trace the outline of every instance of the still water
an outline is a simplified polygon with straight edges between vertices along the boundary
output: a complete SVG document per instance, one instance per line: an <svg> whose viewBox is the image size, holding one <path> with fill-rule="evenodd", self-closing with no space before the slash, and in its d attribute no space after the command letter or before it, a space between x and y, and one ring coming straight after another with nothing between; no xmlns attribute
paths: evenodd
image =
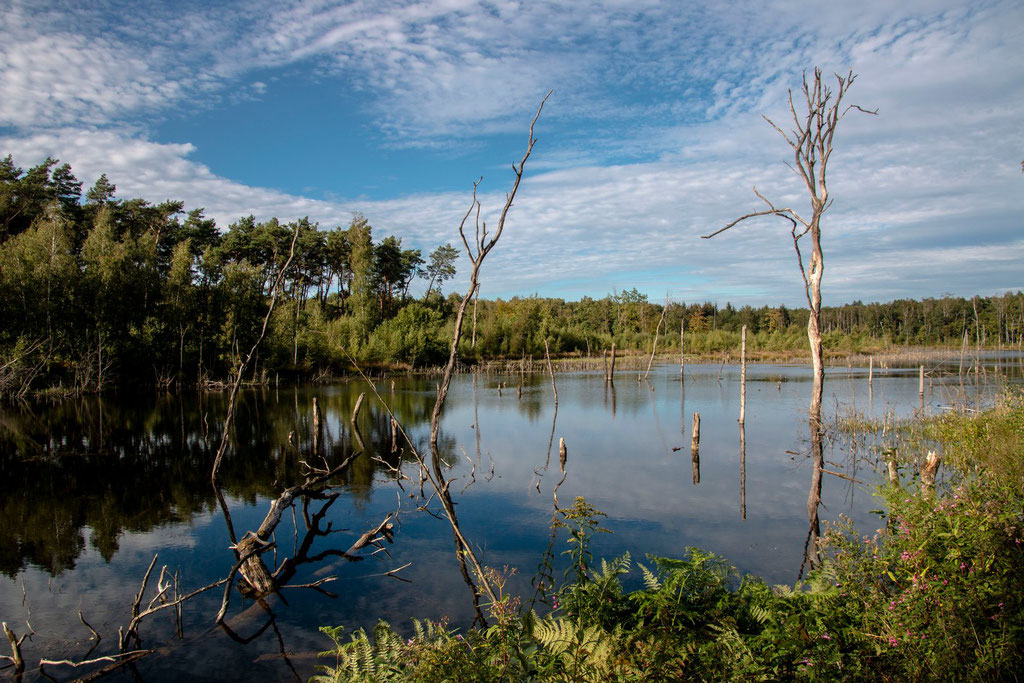
<svg viewBox="0 0 1024 683"><path fill-rule="evenodd" d="M680 557L690 545L725 555L742 572L758 573L771 583L793 584L800 570L808 528L805 505L811 476L807 415L811 371L805 366L748 366L744 472L740 467L738 366L691 365L681 383L678 366L657 366L645 381L621 371L610 388L600 372L559 374L557 413L548 375L460 375L454 379L441 424L440 448L463 531L484 565L510 571L510 589L526 596L549 538L560 438L567 446L566 474L556 493L562 507L580 495L608 515L603 524L614 532L594 538L594 556L655 554ZM161 566L177 578L183 594L227 576L235 562L226 520L208 479L228 397L207 393L94 399L9 407L0 413L0 615L18 634L34 631L22 646L28 680L39 678L38 659L82 659L116 652L118 627L128 624L134 595L154 555L158 556L145 603L151 598ZM371 627L381 617L402 628L412 616L468 625L473 617L471 594L458 569L451 532L427 486L421 498L418 471L405 443L393 444L388 414L363 380L334 385L252 390L242 393L232 447L219 474L236 534L257 528L279 491L302 480L305 463L336 465L356 452L319 524L333 533L317 538L305 557L346 548L390 513L397 515L393 545L357 563L332 554L302 565L288 588L259 605L232 594L226 629L212 626L224 592L218 588L191 599L181 613L181 640L172 609L151 616L141 625L142 646L158 651L132 665L142 680L230 680L256 675L269 680L305 680L314 670L317 652L329 646L318 626ZM826 379L826 419L857 412L877 416L941 411L966 391L986 393L1020 379L1019 359L1004 363L997 375L992 358L985 375L962 381L955 366L929 365L923 401L918 395L917 369L876 369L870 387L867 368L830 368ZM826 440L826 469L846 475L825 477L822 519L848 514L866 534L880 526L872 491L878 480L867 454L850 452L837 437ZM377 380L377 389L421 452L426 453L435 379L420 377ZM327 502L314 500L286 512L266 562L272 569L301 546L306 524ZM694 484L690 430L694 411L701 415L699 483ZM312 404L315 398L324 417L314 454ZM45 668L60 681L97 669ZM354 429L349 419L360 392L367 395ZM333 576L323 592L298 586ZM97 645L79 619L78 611L103 638Z"/></svg>

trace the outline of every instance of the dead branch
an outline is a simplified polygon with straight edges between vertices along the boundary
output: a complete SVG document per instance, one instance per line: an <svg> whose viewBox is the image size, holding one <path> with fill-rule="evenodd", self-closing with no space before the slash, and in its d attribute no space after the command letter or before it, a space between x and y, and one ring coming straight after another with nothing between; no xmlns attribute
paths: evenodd
<svg viewBox="0 0 1024 683"><path fill-rule="evenodd" d="M45 665L58 666L69 666L75 668L83 666L105 662L111 662L110 665L92 673L74 680L81 682L92 681L103 677L130 663L142 658L154 652L153 650L135 650L131 651L77 662L69 660L58 660L40 659L40 674L46 675L43 669Z"/></svg>
<svg viewBox="0 0 1024 683"><path fill-rule="evenodd" d="M827 474L841 478L852 482L858 484L865 484L863 482L845 474L839 472L831 471L826 469L822 469L822 473Z"/></svg>
<svg viewBox="0 0 1024 683"><path fill-rule="evenodd" d="M431 420L431 446L436 449L440 414L448 392L458 355L458 344L461 337L462 326L467 307L479 283L479 271L483 261L501 237L507 216L518 190L526 163L536 142L534 135L534 127L551 92L550 90L543 98L529 127L527 148L518 167L513 163L512 168L515 178L511 189L506 196L506 201L500 213L497 228L492 237L488 240L486 223L480 221L480 203L477 199L477 189L482 179L473 183L473 192L470 206L459 225L459 233L471 264L470 281L467 293L463 297L457 311L449 357L439 389ZM471 246L465 230L465 223L475 211L475 243Z"/></svg>
<svg viewBox="0 0 1024 683"><path fill-rule="evenodd" d="M249 552L239 558L224 581L226 583L221 606L215 618L215 624L221 624L228 608L230 593L234 577L244 563L248 561L260 551L260 548L252 548Z"/></svg>
<svg viewBox="0 0 1024 683"><path fill-rule="evenodd" d="M555 406L557 407L558 403L558 396L555 381L555 374L551 362L548 342L545 337L545 358L551 381L553 392Z"/></svg>
<svg viewBox="0 0 1024 683"><path fill-rule="evenodd" d="M234 380L230 391L228 405L220 442L215 457L211 473L211 482L216 489L217 473L228 446L230 430L236 408L235 404L244 373L254 357L266 334L269 322L279 297L282 282L294 257L296 244L299 233L299 223L296 224L291 243L288 258L278 273L271 291L271 299L259 335L245 358L237 368Z"/></svg>
<svg viewBox="0 0 1024 683"><path fill-rule="evenodd" d="M286 489L271 504L265 517L255 532L250 531L243 535L233 547L238 557L243 555L247 558L236 571L240 572L248 589L257 597L274 592L278 584L277 580L269 571L259 555L276 546L270 540L280 522L284 510L292 506L296 497L320 497L324 495L320 489L323 484L346 468L362 451L357 451L344 460L341 464L329 470L323 469L311 469L310 475L301 483Z"/></svg>
<svg viewBox="0 0 1024 683"><path fill-rule="evenodd" d="M656 352L657 344L661 328L665 320L669 302L666 296L666 301L663 307L662 314L657 325L655 338L652 347L652 352L648 362L647 368L644 375L644 379L648 378Z"/></svg>
<svg viewBox="0 0 1024 683"><path fill-rule="evenodd" d="M24 661L22 657L20 647L25 637L17 638L12 630L8 626L6 622L2 622L2 628L10 644L12 651L12 656L2 656L3 659L8 659L13 662L16 674L21 674L24 670Z"/></svg>

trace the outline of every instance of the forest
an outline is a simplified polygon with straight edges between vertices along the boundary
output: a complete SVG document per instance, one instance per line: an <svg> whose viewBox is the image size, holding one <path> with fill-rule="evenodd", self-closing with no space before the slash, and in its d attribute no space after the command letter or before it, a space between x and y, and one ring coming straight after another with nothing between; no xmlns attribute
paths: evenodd
<svg viewBox="0 0 1024 683"><path fill-rule="evenodd" d="M115 185L104 174L84 193L70 166L51 158L24 171L9 154L0 161L0 394L12 397L43 390L97 392L128 385L179 387L222 383L259 336L278 274L282 275L277 304L269 319L266 336L250 369L253 381L307 379L343 373L356 363L364 367L421 368L445 361L458 295L441 290L456 275L461 252L448 243L424 255L421 249L405 248L402 236L376 236L365 216L355 214L348 226L326 228L304 217L290 222L242 217L223 230L199 208L187 211L183 202L117 198ZM470 333L463 336L460 356L464 362L543 355L546 340L553 355L585 356L612 348L649 353L658 336L658 350L679 352L679 328L686 326L686 354L717 354L737 347L740 328L748 326L751 350L792 351L805 349L808 309L779 306L741 307L715 302L657 302L635 289L574 301L536 296L474 301ZM846 354L909 346L1019 346L1024 332L1024 294L1008 292L1000 296L943 297L822 307L825 351ZM286 273L282 273L295 236L294 256Z"/></svg>

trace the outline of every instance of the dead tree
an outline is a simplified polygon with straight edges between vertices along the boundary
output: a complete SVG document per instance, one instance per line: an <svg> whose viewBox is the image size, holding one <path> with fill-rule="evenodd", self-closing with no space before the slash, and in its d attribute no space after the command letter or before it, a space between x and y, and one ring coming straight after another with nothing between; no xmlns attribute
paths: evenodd
<svg viewBox="0 0 1024 683"><path fill-rule="evenodd" d="M794 162L790 167L805 184L810 200L810 214L801 214L794 209L777 207L754 187L754 193L769 208L744 215L703 238L710 239L746 220L763 216L777 216L791 223L791 235L804 285L806 298L809 306L808 335L813 371L813 384L809 412L809 420L814 468L807 508L812 528L812 537L817 538L823 460L821 411L824 377L821 325L821 285L824 263L821 241L821 217L832 205L827 185L827 165L833 151L833 139L840 120L851 110L875 114L856 105L842 106L842 102L856 77L852 70L844 77L835 73L837 84L834 90L823 83L821 69L816 67L810 83L804 73L801 101L795 103L792 89L788 99L794 127L787 132L767 117L763 117L783 138L793 150ZM810 238L810 253L806 263L800 240L806 236Z"/></svg>
<svg viewBox="0 0 1024 683"><path fill-rule="evenodd" d="M549 90L542 100L529 126L527 147L518 165L512 164L514 179L511 190L506 194L506 199L493 234L489 234L486 223L481 220L481 204L477 197L477 190L481 181L474 182L471 203L459 226L460 237L471 264L469 285L457 309L449 356L437 393L431 417L430 430L431 464L429 472L413 446L409 441L410 449L418 459L423 472L434 487L452 529L455 539L463 577L472 588L476 599L478 592L469 576L466 563L470 564L484 592L492 602L497 602L497 595L491 587L484 569L461 531L453 502L442 471L438 441L440 417L458 359L458 348L461 338L463 323L468 306L479 286L479 273L484 260L501 237L507 216L512 206L521 181L525 166L535 144L534 127L551 92ZM467 235L470 218L475 232L472 237Z"/></svg>
<svg viewBox="0 0 1024 683"><path fill-rule="evenodd" d="M526 162L529 158L536 140L533 136L534 127L551 92L550 90L542 100L529 128L527 148L518 166L512 164L514 179L511 190L507 193L505 203L499 215L497 226L493 234L488 236L487 225L480 218L481 205L477 197L477 190L482 179L473 183L473 191L471 203L459 226L459 233L471 265L469 286L457 309L449 356L439 388L431 419L431 445L436 451L440 415L450 386L451 380L458 358L458 345L461 339L462 327L467 308L479 285L479 273L482 263L501 237L508 212L511 208L520 184ZM466 233L467 223L472 216L474 220L475 234L471 242Z"/></svg>

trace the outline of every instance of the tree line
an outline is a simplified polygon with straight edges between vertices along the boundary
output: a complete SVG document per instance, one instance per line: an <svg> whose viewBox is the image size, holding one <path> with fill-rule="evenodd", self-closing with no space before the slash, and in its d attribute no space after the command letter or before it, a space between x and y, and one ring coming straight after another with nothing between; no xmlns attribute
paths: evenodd
<svg viewBox="0 0 1024 683"><path fill-rule="evenodd" d="M201 209L186 210L183 202L117 198L115 185L104 174L85 192L69 166L51 158L25 171L9 155L0 161L0 393L11 395L42 388L94 391L131 384L188 386L223 381L259 334L273 284L288 255L292 236L298 232L294 255L252 372L253 379L342 371L352 363L418 367L444 362L458 297L443 295L442 286L455 276L460 251L450 244L440 245L424 258L421 249L406 248L398 235L376 239L368 220L357 213L346 227L323 228L306 217L289 222L242 217L222 231ZM741 326L747 325L753 349L795 350L803 347L808 309L649 301L647 296L635 289L572 302L538 296L476 301L459 356L470 362L484 358L541 356L546 339L553 354L585 354L616 348L649 351L657 333L662 349L678 348L680 327L686 322L687 352L714 353L733 347ZM1024 296L1019 292L996 297L954 297L823 307L822 322L826 348L901 345L1019 344L1024 326ZM427 285L424 295L409 294L417 277Z"/></svg>

